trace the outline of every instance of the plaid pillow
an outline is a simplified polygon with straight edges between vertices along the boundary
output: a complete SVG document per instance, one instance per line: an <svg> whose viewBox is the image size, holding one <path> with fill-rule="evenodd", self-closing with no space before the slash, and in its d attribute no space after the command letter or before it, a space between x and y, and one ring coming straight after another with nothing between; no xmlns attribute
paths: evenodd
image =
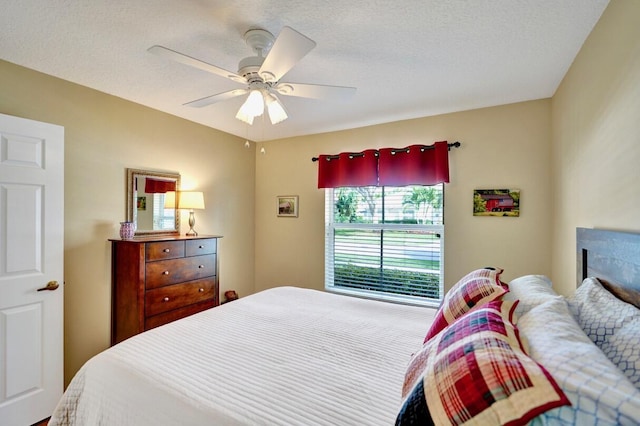
<svg viewBox="0 0 640 426"><path fill-rule="evenodd" d="M499 277L503 270L491 268L482 268L474 271L468 274L457 282L447 293L425 338L425 342L433 337L447 326L466 313L475 307L483 305L502 296L504 294L508 292L508 287L500 281Z"/></svg>
<svg viewBox="0 0 640 426"><path fill-rule="evenodd" d="M549 374L542 366L524 353L512 316L517 302L503 301L493 301L466 314L425 344L421 350L414 355L407 370L402 396L403 403L395 425L422 424L514 425L524 424L545 411L570 403Z"/></svg>

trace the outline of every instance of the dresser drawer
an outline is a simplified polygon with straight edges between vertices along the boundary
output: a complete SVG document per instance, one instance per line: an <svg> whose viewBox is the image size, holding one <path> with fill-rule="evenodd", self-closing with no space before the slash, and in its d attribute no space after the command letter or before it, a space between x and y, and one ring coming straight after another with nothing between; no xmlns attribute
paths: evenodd
<svg viewBox="0 0 640 426"><path fill-rule="evenodd" d="M145 292L145 316L151 316L188 305L208 300L214 300L215 296L215 280L212 278L171 285L151 290Z"/></svg>
<svg viewBox="0 0 640 426"><path fill-rule="evenodd" d="M217 301L212 299L190 305L163 313L145 318L145 331L165 324L188 316L213 307L218 305Z"/></svg>
<svg viewBox="0 0 640 426"><path fill-rule="evenodd" d="M217 239L212 238L210 239L202 239L186 241L186 257L197 256L207 254L213 254L217 252Z"/></svg>
<svg viewBox="0 0 640 426"><path fill-rule="evenodd" d="M146 243L146 261L155 261L159 260L180 258L185 256L185 241L162 241L158 242Z"/></svg>
<svg viewBox="0 0 640 426"><path fill-rule="evenodd" d="M185 281L189 281L202 278L216 275L216 254L205 255L187 258L166 260L147 263L145 272L146 280L146 290L169 285Z"/></svg>

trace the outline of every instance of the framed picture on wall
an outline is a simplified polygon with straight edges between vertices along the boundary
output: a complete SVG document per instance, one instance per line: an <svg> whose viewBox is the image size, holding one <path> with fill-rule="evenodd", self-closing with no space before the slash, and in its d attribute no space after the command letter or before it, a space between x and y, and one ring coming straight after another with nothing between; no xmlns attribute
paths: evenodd
<svg viewBox="0 0 640 426"><path fill-rule="evenodd" d="M296 196L277 196L277 217L298 217L299 203L297 194Z"/></svg>
<svg viewBox="0 0 640 426"><path fill-rule="evenodd" d="M144 211L146 210L146 196L139 196L141 197L137 197L137 210Z"/></svg>
<svg viewBox="0 0 640 426"><path fill-rule="evenodd" d="M518 217L520 212L520 189L474 189L473 212L474 216L488 216L511 217Z"/></svg>

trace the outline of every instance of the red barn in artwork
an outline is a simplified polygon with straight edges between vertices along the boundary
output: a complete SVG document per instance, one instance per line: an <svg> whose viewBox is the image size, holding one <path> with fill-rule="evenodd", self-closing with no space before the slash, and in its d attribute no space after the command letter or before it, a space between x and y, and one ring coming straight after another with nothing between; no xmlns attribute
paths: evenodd
<svg viewBox="0 0 640 426"><path fill-rule="evenodd" d="M496 212L504 211L505 212L514 210L515 204L513 198L508 194L481 194L481 196L486 202L486 210Z"/></svg>

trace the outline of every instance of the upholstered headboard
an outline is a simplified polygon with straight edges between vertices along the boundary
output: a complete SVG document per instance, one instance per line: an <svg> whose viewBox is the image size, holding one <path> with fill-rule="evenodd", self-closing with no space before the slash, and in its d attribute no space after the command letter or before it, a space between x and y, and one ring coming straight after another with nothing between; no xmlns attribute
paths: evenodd
<svg viewBox="0 0 640 426"><path fill-rule="evenodd" d="M576 240L577 244L577 286L579 286L586 277L595 277L617 297L640 308L640 234L624 232L582 228L577 228Z"/></svg>

